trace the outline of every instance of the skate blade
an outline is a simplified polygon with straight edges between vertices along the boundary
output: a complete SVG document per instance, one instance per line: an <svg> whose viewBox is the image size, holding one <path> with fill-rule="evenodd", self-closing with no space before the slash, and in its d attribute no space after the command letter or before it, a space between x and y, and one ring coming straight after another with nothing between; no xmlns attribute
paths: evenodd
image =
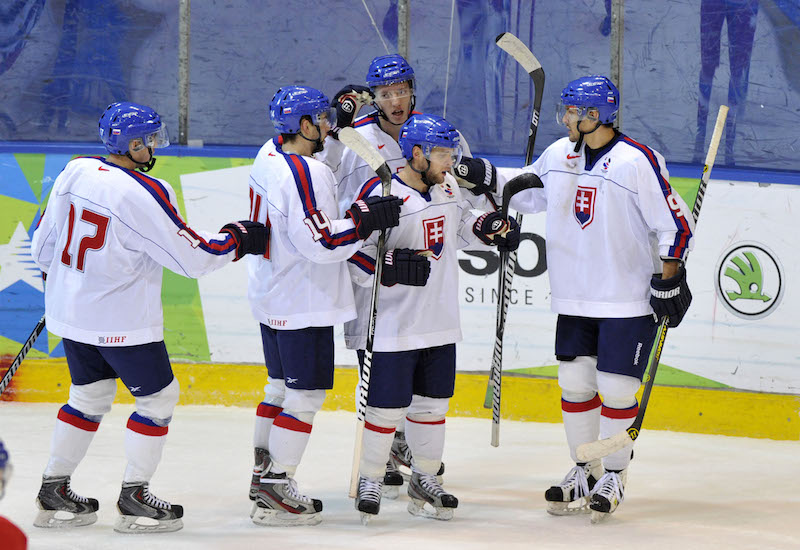
<svg viewBox="0 0 800 550"><path fill-rule="evenodd" d="M360 521L363 526L367 526L370 522L375 516L375 514L369 514L364 512L360 512Z"/></svg>
<svg viewBox="0 0 800 550"><path fill-rule="evenodd" d="M255 513L251 517L254 524L264 526L306 526L319 524L322 520L322 515L318 512L307 514L297 514L265 508L256 507Z"/></svg>
<svg viewBox="0 0 800 550"><path fill-rule="evenodd" d="M151 518L140 516L133 516L119 515L116 521L113 528L115 532L129 534L161 533L177 531L183 528L183 523L181 518L166 520L158 520Z"/></svg>
<svg viewBox="0 0 800 550"><path fill-rule="evenodd" d="M590 520L592 524L599 524L605 522L613 514L606 512L601 512L592 510L591 513L591 520Z"/></svg>
<svg viewBox="0 0 800 550"><path fill-rule="evenodd" d="M575 515L586 514L590 512L586 499L580 499L579 501L567 502L548 501L547 512L552 515L559 516L571 516Z"/></svg>
<svg viewBox="0 0 800 550"><path fill-rule="evenodd" d="M384 498L392 500L396 500L399 496L399 486L390 486L384 485L382 488L382 498Z"/></svg>
<svg viewBox="0 0 800 550"><path fill-rule="evenodd" d="M452 520L454 513L454 508L434 507L429 503L418 499L412 499L409 503L407 509L410 514L416 516L445 521Z"/></svg>
<svg viewBox="0 0 800 550"><path fill-rule="evenodd" d="M76 514L66 511L62 511L40 510L37 515L34 521L34 526L42 528L69 528L89 525L94 524L97 520L97 516L94 512L83 514Z"/></svg>

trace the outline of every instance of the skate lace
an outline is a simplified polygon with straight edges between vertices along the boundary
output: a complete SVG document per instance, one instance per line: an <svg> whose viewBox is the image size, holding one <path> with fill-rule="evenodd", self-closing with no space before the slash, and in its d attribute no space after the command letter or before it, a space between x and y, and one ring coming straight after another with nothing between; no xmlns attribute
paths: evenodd
<svg viewBox="0 0 800 550"><path fill-rule="evenodd" d="M142 495L144 502L149 505L155 508L171 510L171 504L164 500L158 498L153 495L149 492L149 487L145 484Z"/></svg>
<svg viewBox="0 0 800 550"><path fill-rule="evenodd" d="M70 484L70 480L69 477L66 481L66 493L69 499L84 504L88 504L89 500L88 498L83 496L79 495L72 490Z"/></svg>
<svg viewBox="0 0 800 550"><path fill-rule="evenodd" d="M287 478L286 482L287 486L287 492L288 496L298 501L308 504L312 503L312 499L309 497L300 493L298 490L296 481L292 478Z"/></svg>
<svg viewBox="0 0 800 550"><path fill-rule="evenodd" d="M624 491L621 478L616 472L607 472L598 482L595 486L594 493L604 497L610 502L621 501Z"/></svg>
<svg viewBox="0 0 800 550"><path fill-rule="evenodd" d="M443 495L447 494L438 482L435 474L420 474L420 484L424 490L434 497L439 497Z"/></svg>
<svg viewBox="0 0 800 550"><path fill-rule="evenodd" d="M382 490L382 482L365 478L361 478L359 488L359 495L361 500L374 501L380 501Z"/></svg>
<svg viewBox="0 0 800 550"><path fill-rule="evenodd" d="M589 495L590 491L589 489L587 475L585 467L580 465L575 465L567 474L560 484L565 493L574 488L574 498L577 499Z"/></svg>

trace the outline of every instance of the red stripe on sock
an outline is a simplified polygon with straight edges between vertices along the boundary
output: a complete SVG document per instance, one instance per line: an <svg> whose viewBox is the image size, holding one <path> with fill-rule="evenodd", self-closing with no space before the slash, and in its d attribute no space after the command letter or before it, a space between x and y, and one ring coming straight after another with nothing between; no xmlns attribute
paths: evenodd
<svg viewBox="0 0 800 550"><path fill-rule="evenodd" d="M562 411L570 413L587 412L602 406L602 402L599 395L595 394L594 398L585 402L575 403L567 401L562 398L561 403Z"/></svg>
<svg viewBox="0 0 800 550"><path fill-rule="evenodd" d="M283 408L278 407L264 403L259 403L257 410L257 416L266 418L270 418L275 419L283 410Z"/></svg>
<svg viewBox="0 0 800 550"><path fill-rule="evenodd" d="M281 413L283 414L278 415L273 424L273 427L283 428L289 430L299 432L310 433L312 430L312 425L301 421L291 416Z"/></svg>
<svg viewBox="0 0 800 550"><path fill-rule="evenodd" d="M158 427L160 426L152 426L142 423L136 421L131 418L130 417L127 423L127 428L136 433L149 436L165 436L168 432L168 426Z"/></svg>
<svg viewBox="0 0 800 550"><path fill-rule="evenodd" d="M635 418L638 414L638 404L634 406L626 409L616 409L604 406L603 406L601 411L601 415L608 418L617 419L631 419Z"/></svg>
<svg viewBox="0 0 800 550"><path fill-rule="evenodd" d="M99 426L99 423L90 421L73 415L68 413L63 410L59 410L57 417L60 420L77 428L90 432L96 432Z"/></svg>
<svg viewBox="0 0 800 550"><path fill-rule="evenodd" d="M433 425L443 424L445 423L445 419L443 419L435 421L420 421L414 420L406 416L406 420L410 421L410 422L418 424Z"/></svg>
<svg viewBox="0 0 800 550"><path fill-rule="evenodd" d="M397 430L393 427L391 428L383 427L372 424L368 422L365 422L365 428L370 430L376 432L384 434L389 434L393 433Z"/></svg>

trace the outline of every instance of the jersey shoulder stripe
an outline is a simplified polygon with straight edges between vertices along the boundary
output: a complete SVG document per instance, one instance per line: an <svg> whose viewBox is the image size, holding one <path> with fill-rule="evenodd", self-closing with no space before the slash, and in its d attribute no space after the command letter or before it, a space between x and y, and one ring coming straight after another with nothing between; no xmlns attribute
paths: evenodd
<svg viewBox="0 0 800 550"><path fill-rule="evenodd" d="M689 239L692 234L691 230L685 216L677 216L675 211L668 203L667 205L678 230L673 243L669 249L669 256L682 259L686 251ZM642 152L653 170L659 182L662 193L666 201L669 196L673 192L669 183L662 175L660 166L653 150L646 146L637 142L628 136L624 136L623 141L632 147Z"/></svg>
<svg viewBox="0 0 800 550"><path fill-rule="evenodd" d="M357 197L357 200L362 200L370 195L373 191L381 182L380 178L376 176L367 181L362 187Z"/></svg>
<svg viewBox="0 0 800 550"><path fill-rule="evenodd" d="M377 113L372 113L356 120L353 124L353 128L358 128L372 124L377 124L378 122Z"/></svg>
<svg viewBox="0 0 800 550"><path fill-rule="evenodd" d="M232 236L228 235L223 241L216 240L206 241L185 223L169 199L169 194L162 184L156 179L141 173L118 166L105 160L100 159L106 164L119 169L131 177L153 197L157 203L179 230L184 230L200 243L197 247L209 253L217 255L224 255L236 249L236 244Z"/></svg>

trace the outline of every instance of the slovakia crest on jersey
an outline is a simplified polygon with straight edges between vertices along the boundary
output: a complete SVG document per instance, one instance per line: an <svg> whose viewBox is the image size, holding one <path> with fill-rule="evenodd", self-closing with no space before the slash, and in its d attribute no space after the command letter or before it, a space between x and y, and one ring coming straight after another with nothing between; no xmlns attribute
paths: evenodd
<svg viewBox="0 0 800 550"><path fill-rule="evenodd" d="M436 218L423 220L423 225L425 240L425 246L433 253L433 257L438 260L441 256L444 244L444 230L445 216L441 216Z"/></svg>
<svg viewBox="0 0 800 550"><path fill-rule="evenodd" d="M578 186L574 203L574 213L576 219L583 229L593 222L596 194L597 190L594 188Z"/></svg>

